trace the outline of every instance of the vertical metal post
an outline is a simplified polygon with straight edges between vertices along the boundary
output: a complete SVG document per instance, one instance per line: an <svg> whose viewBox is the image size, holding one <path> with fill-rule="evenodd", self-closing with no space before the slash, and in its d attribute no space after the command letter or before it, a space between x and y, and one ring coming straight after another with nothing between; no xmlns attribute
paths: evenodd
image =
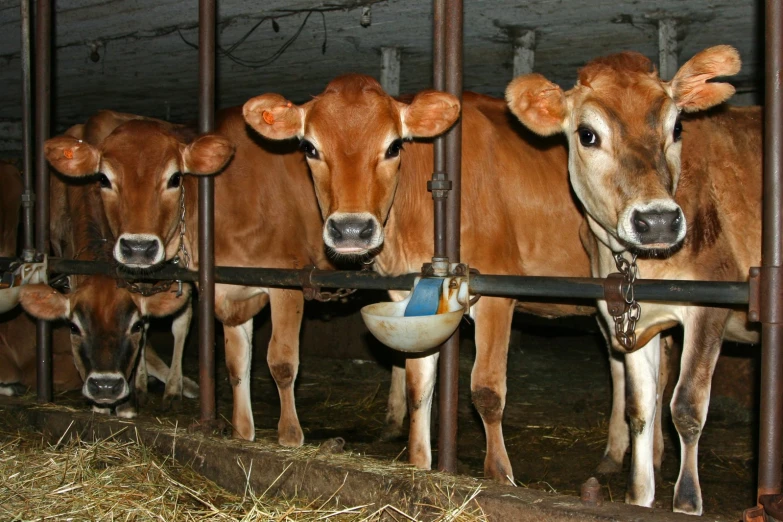
<svg viewBox="0 0 783 522"><path fill-rule="evenodd" d="M35 16L36 21L35 38L35 136L36 158L36 188L37 198L35 232L36 230L36 248L39 253L48 253L49 241L49 171L44 152L44 143L50 133L50 117L51 95L50 89L51 53L51 0L37 0ZM52 398L51 347L51 327L49 322L38 319L36 328L37 348L37 402L50 402Z"/></svg>
<svg viewBox="0 0 783 522"><path fill-rule="evenodd" d="M445 92L445 10L446 0L433 0L433 89ZM447 190L437 190L433 185L432 194L434 202L434 257L446 257L446 210ZM446 177L445 142L445 136L439 136L434 141L434 161L432 182L438 182L445 181Z"/></svg>
<svg viewBox="0 0 783 522"><path fill-rule="evenodd" d="M22 198L23 246L23 257L26 262L31 262L35 250L34 217L35 208L34 203L34 186L35 182L33 162L32 122L33 113L32 109L31 70L31 19L30 0L21 0L20 4L21 10L21 55L22 77L22 133L23 155L23 174L24 190Z"/></svg>
<svg viewBox="0 0 783 522"><path fill-rule="evenodd" d="M457 461L457 431L459 360L459 329L441 347L439 365L439 431L438 470L456 473ZM461 167L461 153L462 137L461 119L445 136L446 160L446 170L452 188L446 203L446 253L450 263L458 263L460 258ZM463 72L462 68L463 56L463 0L450 0L446 3L445 18L445 91L461 99L462 95Z"/></svg>
<svg viewBox="0 0 783 522"><path fill-rule="evenodd" d="M199 254L199 362L200 410L202 423L209 423L216 418L214 334L214 304L215 300L214 279L214 179L210 176L201 176L199 180L198 208ZM215 82L215 49L216 7L215 0L199 0L199 132L211 132L214 126Z"/></svg>
<svg viewBox="0 0 783 522"><path fill-rule="evenodd" d="M783 307L781 301L783 293L783 210L783 89L780 82L783 71L783 8L779 0L767 0L765 16L766 23L764 169L763 233L761 282L762 362L762 376L760 409L758 495L781 493L781 444L780 429L783 422L783 401L781 385L783 378Z"/></svg>

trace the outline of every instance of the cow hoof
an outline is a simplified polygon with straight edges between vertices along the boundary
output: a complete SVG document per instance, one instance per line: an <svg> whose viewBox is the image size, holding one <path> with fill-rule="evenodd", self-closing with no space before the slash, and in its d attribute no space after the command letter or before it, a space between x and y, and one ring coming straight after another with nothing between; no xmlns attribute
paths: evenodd
<svg viewBox="0 0 783 522"><path fill-rule="evenodd" d="M27 387L19 383L10 383L8 384L0 384L0 395L11 396L17 396L24 395L27 391Z"/></svg>
<svg viewBox="0 0 783 522"><path fill-rule="evenodd" d="M278 439L279 444L286 447L297 448L302 446L304 442L304 436L300 426L292 427L280 431Z"/></svg>
<svg viewBox="0 0 783 522"><path fill-rule="evenodd" d="M598 466L597 465L596 471L598 474L605 475L615 474L622 471L622 462L617 462L607 455L602 458L602 459Z"/></svg>
<svg viewBox="0 0 783 522"><path fill-rule="evenodd" d="M384 429L378 437L377 442L396 442L403 441L407 440L407 433L403 430L402 426L394 424L387 424Z"/></svg>
<svg viewBox="0 0 783 522"><path fill-rule="evenodd" d="M164 395L162 400L161 407L163 411L170 411L177 412L181 411L182 407L182 397L179 395Z"/></svg>
<svg viewBox="0 0 783 522"><path fill-rule="evenodd" d="M112 409L108 408L100 407L96 405L92 405L92 411L95 413L103 415L110 415Z"/></svg>
<svg viewBox="0 0 783 522"><path fill-rule="evenodd" d="M516 486L512 470L509 462L495 462L494 467L485 462L485 477L492 479L495 482L505 485L511 485Z"/></svg>
<svg viewBox="0 0 783 522"><path fill-rule="evenodd" d="M199 385L193 380L187 377L183 377L183 386L182 395L187 398L194 399L199 397Z"/></svg>
<svg viewBox="0 0 783 522"><path fill-rule="evenodd" d="M117 406L115 410L117 417L129 419L136 418L138 414L136 407L131 402L127 402Z"/></svg>

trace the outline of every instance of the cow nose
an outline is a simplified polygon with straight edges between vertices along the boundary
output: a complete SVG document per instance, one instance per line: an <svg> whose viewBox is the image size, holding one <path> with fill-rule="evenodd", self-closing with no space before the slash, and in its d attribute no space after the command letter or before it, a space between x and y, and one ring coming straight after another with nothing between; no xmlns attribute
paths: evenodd
<svg viewBox="0 0 783 522"><path fill-rule="evenodd" d="M636 210L632 216L632 221L633 227L639 238L641 244L652 244L659 243L674 244L678 239L681 231L683 219L680 209L669 211L658 211L654 210L642 212Z"/></svg>
<svg viewBox="0 0 783 522"><path fill-rule="evenodd" d="M341 220L329 219L327 223L327 230L329 235L333 241L347 241L359 239L363 240L367 240L373 237L375 230L375 224L373 219L343 219Z"/></svg>
<svg viewBox="0 0 783 522"><path fill-rule="evenodd" d="M154 260L158 252L158 242L155 240L140 240L123 238L119 240L120 246L120 250L124 259L129 261L136 260L150 261Z"/></svg>
<svg viewBox="0 0 783 522"><path fill-rule="evenodd" d="M106 401L117 400L124 389L125 380L119 376L92 376L87 378L87 390L91 399L98 401Z"/></svg>

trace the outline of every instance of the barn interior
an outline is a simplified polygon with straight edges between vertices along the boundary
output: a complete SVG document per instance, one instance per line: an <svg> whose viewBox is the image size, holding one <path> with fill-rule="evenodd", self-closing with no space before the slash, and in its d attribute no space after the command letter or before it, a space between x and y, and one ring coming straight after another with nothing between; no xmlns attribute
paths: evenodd
<svg viewBox="0 0 783 522"><path fill-rule="evenodd" d="M574 83L577 69L592 58L623 50L639 51L656 63L683 63L702 48L727 43L739 49L743 64L741 72L728 80L738 89L732 103L751 106L763 100L763 3L759 0L726 1L622 0L571 3L560 0L477 0L464 2L464 89L500 97L515 73L529 67L568 89ZM296 102L307 101L339 73L358 72L381 78L382 63L399 67L387 85L404 95L432 86L432 5L418 0L269 0L262 3L243 0L218 1L217 108L236 106L263 92L277 92ZM198 10L174 0L72 0L53 3L52 132L57 133L105 108L177 122L193 121L198 115ZM504 419L506 442L519 486L575 495L599 462L605 442L611 392L605 345L593 318L549 320L516 314L509 353L508 402ZM383 292L362 291L340 303L308 303L302 337L301 368L296 387L297 405L307 444L342 437L350 450L392 461L406 459L405 437L382 439L390 366L402 358L367 334L358 312L362 305L388 299ZM735 520L743 509L754 503L755 491L759 347L726 343L715 377L709 418L700 447L700 470L706 515L715 520ZM19 164L22 152L20 34L19 2L0 0L0 150L0 158ZM469 381L474 352L471 323L461 325L459 472L481 477L485 434L470 401ZM271 330L268 309L255 318L252 394L258 436L273 441L280 408L276 390L264 361ZM655 506L669 509L679 461L678 441L668 412L664 414L666 450ZM154 388L145 416L169 416L184 423L198 415L198 401L186 400L173 412L160 411L160 387ZM220 327L216 329L219 413L230 418L231 392L222 358ZM608 500L623 501L627 476L623 473L599 477ZM170 348L169 322L155 321L151 341L165 355ZM198 353L194 328L185 353L185 375L198 378ZM56 399L78 408L85 404L77 392ZM678 367L673 356L666 402Z"/></svg>

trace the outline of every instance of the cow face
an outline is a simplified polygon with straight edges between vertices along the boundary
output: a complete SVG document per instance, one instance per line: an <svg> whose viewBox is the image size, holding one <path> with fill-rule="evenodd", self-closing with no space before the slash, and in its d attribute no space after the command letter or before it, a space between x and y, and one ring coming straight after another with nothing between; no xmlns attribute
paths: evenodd
<svg viewBox="0 0 783 522"><path fill-rule="evenodd" d="M248 124L265 137L275 139L299 138L313 177L316 193L324 221L323 239L328 248L341 255L363 255L378 249L384 241L383 228L393 201L404 153L404 141L419 137L433 137L445 131L459 118L460 102L451 95L433 91L419 93L410 104L398 101L386 94L375 79L359 75L346 75L333 80L322 94L302 105L295 105L276 94L266 94L249 100L242 110Z"/></svg>
<svg viewBox="0 0 783 522"><path fill-rule="evenodd" d="M20 292L20 302L26 311L37 318L47 320L64 320L70 322L73 359L84 383L82 390L84 396L99 405L107 406L125 401L131 392L130 383L138 361L140 350L145 341L147 316L165 316L176 312L188 301L186 297L177 298L174 293L161 293L147 298L116 287L116 281L105 276L89 276L81 279L75 291L65 295L44 284L24 285Z"/></svg>
<svg viewBox="0 0 783 522"><path fill-rule="evenodd" d="M181 142L173 132L171 126L152 120L131 120L119 126L103 140L99 148L69 136L61 136L48 140L45 145L45 155L54 168L69 177L96 176L101 188L101 194L108 222L116 241L112 254L119 263L132 270L147 269L175 256L179 246L179 232L182 213L184 174L214 174L225 166L233 154L233 145L223 138L215 135L203 135L188 145Z"/></svg>
<svg viewBox="0 0 783 522"><path fill-rule="evenodd" d="M558 86L535 74L518 77L508 87L506 95L510 108L528 128L544 136L564 131L569 147L569 170L571 183L587 214L591 227L601 240L616 252L628 249L652 252L677 246L685 238L686 228L685 218L674 197L680 173L681 133L680 113L703 110L725 101L733 94L734 88L726 83L706 83L714 77L736 74L741 66L737 52L729 46L719 46L702 51L685 64L670 82L661 81L647 58L637 53L624 53L595 60L582 69L576 87L564 93Z"/></svg>

